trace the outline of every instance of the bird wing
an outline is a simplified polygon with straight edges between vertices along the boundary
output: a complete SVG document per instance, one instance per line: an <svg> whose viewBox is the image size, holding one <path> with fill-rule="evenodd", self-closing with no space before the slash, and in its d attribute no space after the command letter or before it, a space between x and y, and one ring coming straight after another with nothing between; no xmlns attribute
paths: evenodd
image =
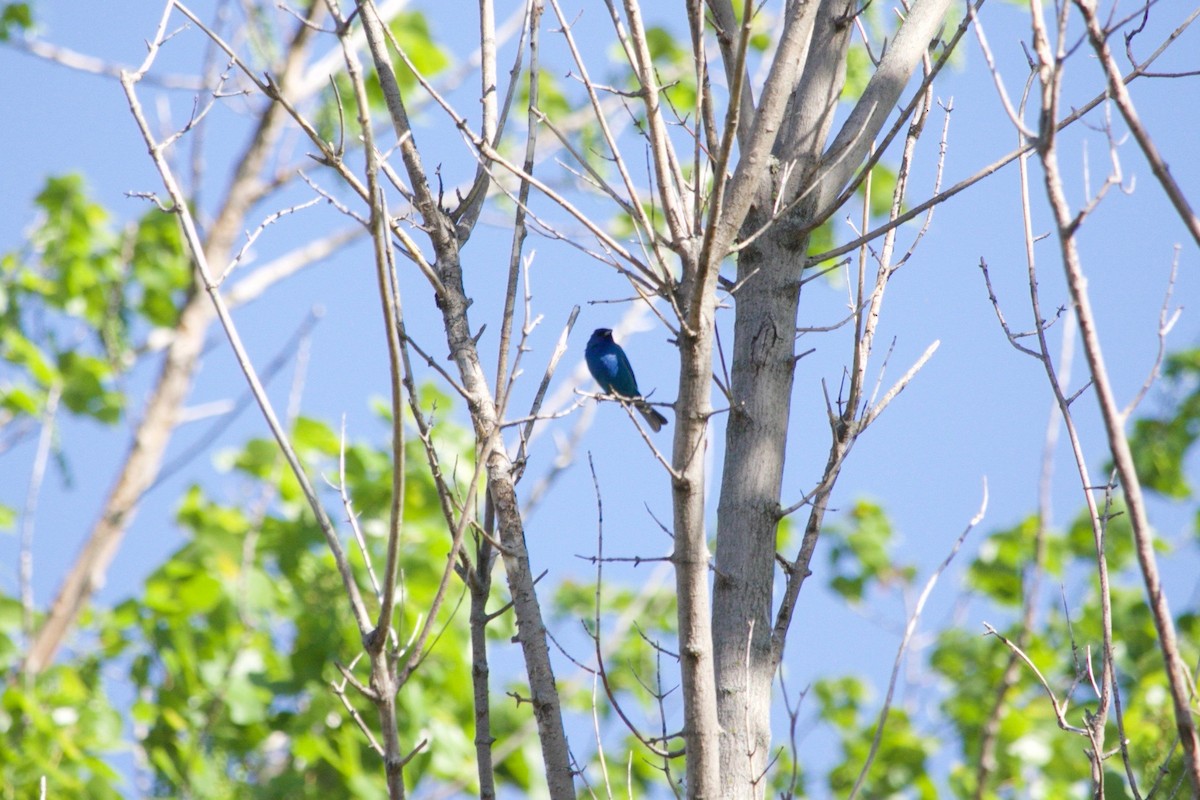
<svg viewBox="0 0 1200 800"><path fill-rule="evenodd" d="M614 349L617 362L616 376L612 383L612 388L616 393L626 397L640 397L640 393L632 367L624 351L619 346Z"/></svg>

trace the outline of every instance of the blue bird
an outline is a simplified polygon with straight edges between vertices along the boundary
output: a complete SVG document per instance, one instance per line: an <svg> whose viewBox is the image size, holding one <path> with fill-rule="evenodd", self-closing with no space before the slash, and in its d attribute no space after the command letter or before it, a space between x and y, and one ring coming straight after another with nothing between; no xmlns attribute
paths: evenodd
<svg viewBox="0 0 1200 800"><path fill-rule="evenodd" d="M632 402L654 432L658 432L669 421L642 398L634 373L625 352L613 339L612 330L607 328L598 328L593 333L585 348L585 359L590 372L603 391Z"/></svg>

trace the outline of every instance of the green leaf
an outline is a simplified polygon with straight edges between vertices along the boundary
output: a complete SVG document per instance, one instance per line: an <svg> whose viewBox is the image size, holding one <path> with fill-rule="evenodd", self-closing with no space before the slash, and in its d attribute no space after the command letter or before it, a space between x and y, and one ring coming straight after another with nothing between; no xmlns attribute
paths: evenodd
<svg viewBox="0 0 1200 800"><path fill-rule="evenodd" d="M83 180L78 174L50 178L34 201L45 213L45 221L34 233L33 240L53 282L51 295L47 298L57 307L72 315L85 319L99 331L112 316L110 285L120 277L119 253L115 234L111 230L108 211L88 198Z"/></svg>
<svg viewBox="0 0 1200 800"><path fill-rule="evenodd" d="M155 209L144 216L138 223L132 257L132 272L138 282L140 296L136 301L138 310L153 326L174 327L184 295L191 284L191 262L185 251L177 217Z"/></svg>
<svg viewBox="0 0 1200 800"><path fill-rule="evenodd" d="M104 423L113 424L119 420L124 405L124 394L106 387L112 377L112 370L107 361L73 352L60 354L58 367L62 374L63 382L62 400L65 406L75 413L89 415Z"/></svg>
<svg viewBox="0 0 1200 800"><path fill-rule="evenodd" d="M233 468L250 476L265 480L269 479L275 473L281 456L276 442L265 439L252 439L244 445L240 451L230 454L223 454L219 461L225 466Z"/></svg>
<svg viewBox="0 0 1200 800"><path fill-rule="evenodd" d="M881 507L868 501L859 501L847 516L849 522L831 526L825 535L834 542L828 553L832 576L829 584L833 590L852 601L861 601L871 583L879 583L883 588L910 582L914 574L913 567L896 564L889 548L894 537L890 521Z"/></svg>
<svg viewBox="0 0 1200 800"><path fill-rule="evenodd" d="M818 680L814 688L819 707L819 715L821 719L844 731L852 729L857 723L861 705L867 696L867 687L859 678L844 676L838 678Z"/></svg>
<svg viewBox="0 0 1200 800"><path fill-rule="evenodd" d="M60 373L43 350L15 329L6 329L0 333L0 353L7 361L28 371L41 388L48 388L58 383L61 378Z"/></svg>
<svg viewBox="0 0 1200 800"><path fill-rule="evenodd" d="M175 218L155 211L136 226L126 226L118 236L108 212L90 198L84 181L78 174L49 177L33 202L41 212L23 248L0 256L0 356L23 371L28 379L9 378L0 389L0 401L9 411L34 416L41 414L47 388L61 384L64 409L75 415L88 416L110 425L121 417L124 401L115 388L118 375L137 360L130 342L131 331L144 331L138 320L145 319L153 325L174 323L175 306L189 280L187 261L183 257Z"/></svg>
<svg viewBox="0 0 1200 800"><path fill-rule="evenodd" d="M1107 519L1102 523L1104 547L1109 569L1113 571L1118 571L1131 562L1134 556L1132 529L1124 504L1119 498L1114 498L1112 505L1107 512ZM1071 554L1082 560L1094 562L1096 555L1095 535L1088 511L1084 509L1076 517L1067 532L1067 545Z"/></svg>
<svg viewBox="0 0 1200 800"><path fill-rule="evenodd" d="M562 89L561 83L557 77L548 71L541 69L538 73L538 87L537 108L551 120L559 120L571 113L572 109L571 103ZM527 73L524 78L524 84L521 95L521 103L527 105L529 100L529 78Z"/></svg>
<svg viewBox="0 0 1200 800"><path fill-rule="evenodd" d="M871 180L870 213L872 217L885 217L889 215L892 207L897 178L896 171L882 163L877 163L871 169L870 174ZM865 182L856 190L856 194L860 197L865 196L866 186ZM901 212L906 209L902 203Z"/></svg>
<svg viewBox="0 0 1200 800"><path fill-rule="evenodd" d="M340 450L340 440L338 435L325 423L306 417L300 416L296 420L293 430L293 443L297 450L301 452L319 453L327 456L336 457Z"/></svg>
<svg viewBox="0 0 1200 800"><path fill-rule="evenodd" d="M827 220L810 233L807 253L809 257L830 251L835 247L833 224L831 220ZM818 271L825 270L837 263L831 259L820 262L809 267L805 277L809 277ZM828 273L828 279L832 282L840 279L841 273L835 270Z"/></svg>
<svg viewBox="0 0 1200 800"><path fill-rule="evenodd" d="M35 417L40 415L44 406L44 392L41 397L37 397L25 387L7 387L9 388L0 387L0 405L12 412Z"/></svg>
<svg viewBox="0 0 1200 800"><path fill-rule="evenodd" d="M180 613L205 614L213 610L221 600L225 592L225 588L222 582L214 575L207 573L198 573L187 580L177 583L175 595Z"/></svg>
<svg viewBox="0 0 1200 800"><path fill-rule="evenodd" d="M840 98L842 102L853 103L861 97L873 73L873 67L866 49L861 43L855 42L847 52L845 80L842 89Z"/></svg>
<svg viewBox="0 0 1200 800"><path fill-rule="evenodd" d="M1179 500L1191 498L1193 491L1185 476L1185 462L1200 434L1200 349L1190 349L1168 356L1163 372L1164 376L1163 392L1166 400L1164 414L1139 418L1135 423L1130 443L1139 477L1147 487L1170 498Z"/></svg>
<svg viewBox="0 0 1200 800"><path fill-rule="evenodd" d="M401 51L405 53L409 60L420 75L426 78L434 77L446 69L452 63L446 51L434 40L427 19L423 13L418 11L405 11L397 14L388 25L391 30ZM397 58L395 72L402 91L409 91L417 85L417 80L411 69L401 60Z"/></svg>
<svg viewBox="0 0 1200 800"><path fill-rule="evenodd" d="M236 725L247 725L264 721L267 717L267 712L270 693L242 678L230 682L224 697L230 708L230 721Z"/></svg>
<svg viewBox="0 0 1200 800"><path fill-rule="evenodd" d="M1130 441L1137 473L1145 486L1172 499L1181 500L1189 498L1192 494L1192 490L1185 476L1184 459L1197 438L1195 433L1183 420L1142 418L1136 421Z"/></svg>
<svg viewBox="0 0 1200 800"><path fill-rule="evenodd" d="M0 12L0 42L8 41L15 31L26 31L31 29L34 23L31 4L26 2L12 2L4 4Z"/></svg>
<svg viewBox="0 0 1200 800"><path fill-rule="evenodd" d="M684 48L672 33L666 28L654 26L647 29L646 33L647 45L651 55L651 61L655 66L657 77L662 86L667 101L677 115L683 117L693 115L698 101L698 93L695 81L695 74L690 47Z"/></svg>
<svg viewBox="0 0 1200 800"><path fill-rule="evenodd" d="M1012 528L993 532L985 538L967 571L968 585L1001 605L1016 606L1024 602L1024 584L1027 570L1035 563L1038 531L1040 524L1037 515L1031 515ZM1061 574L1061 535L1053 536L1047 532L1047 570L1052 574Z"/></svg>

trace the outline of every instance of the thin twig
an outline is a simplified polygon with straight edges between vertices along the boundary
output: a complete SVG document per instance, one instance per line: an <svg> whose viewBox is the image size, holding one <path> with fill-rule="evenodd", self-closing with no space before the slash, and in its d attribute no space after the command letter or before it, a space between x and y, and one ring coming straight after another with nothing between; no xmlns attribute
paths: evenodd
<svg viewBox="0 0 1200 800"><path fill-rule="evenodd" d="M56 381L48 388L42 411L37 445L21 516L21 530L19 550L18 589L22 610L22 632L28 644L32 641L34 630L34 615L33 576L34 570L33 543L38 503L45 474L55 437L58 405L62 395L62 384Z"/></svg>
<svg viewBox="0 0 1200 800"><path fill-rule="evenodd" d="M1192 208L1178 183L1171 174L1157 147L1140 119L1108 43L1108 38L1097 17L1093 3L1075 0L1075 6L1080 10L1087 28L1089 38L1106 76L1109 93L1150 165L1152 171L1195 242L1200 246L1200 219ZM1200 793L1200 753L1193 758L1193 788Z"/></svg>

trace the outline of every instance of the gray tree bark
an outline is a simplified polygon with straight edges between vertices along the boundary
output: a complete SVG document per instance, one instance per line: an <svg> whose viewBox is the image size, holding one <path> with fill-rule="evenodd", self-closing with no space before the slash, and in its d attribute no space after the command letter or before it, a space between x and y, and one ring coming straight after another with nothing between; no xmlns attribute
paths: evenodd
<svg viewBox="0 0 1200 800"><path fill-rule="evenodd" d="M713 608L714 654L721 739L722 798L756 798L765 795L765 772L770 759L770 705L772 681L783 643L771 641L776 529L780 521L780 498L795 372L795 333L809 231L833 212L832 203L860 167L945 14L949 0L917 0L858 104L828 149L822 155L844 80L854 6L844 0L824 0L819 8L805 69L792 93L769 171L762 176L756 202L741 229L742 239L754 238L738 257L731 387L733 399L726 431L726 450L718 512Z"/></svg>

